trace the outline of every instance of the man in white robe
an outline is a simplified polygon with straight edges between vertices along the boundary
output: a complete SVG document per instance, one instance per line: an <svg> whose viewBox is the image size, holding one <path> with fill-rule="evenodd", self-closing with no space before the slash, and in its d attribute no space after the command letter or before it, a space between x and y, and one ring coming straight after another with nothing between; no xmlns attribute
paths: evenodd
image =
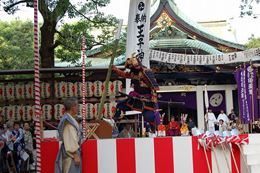
<svg viewBox="0 0 260 173"><path fill-rule="evenodd" d="M215 116L211 109L209 109L205 116L205 119L207 123L207 130L211 132L214 132L215 130L215 124L217 121Z"/></svg>
<svg viewBox="0 0 260 173"><path fill-rule="evenodd" d="M80 151L79 153L80 147L79 140L80 132L78 123L75 119L77 115L78 109L78 103L77 99L72 98L68 98L70 99L65 100L64 104L66 113L63 116L58 126L59 136L62 141L62 145L61 146L56 160L55 173L79 173L81 172L80 163Z"/></svg>
<svg viewBox="0 0 260 173"><path fill-rule="evenodd" d="M228 126L229 124L229 119L227 115L225 114L223 110L222 109L219 115L218 114L217 122L218 122L222 119L223 120L225 125Z"/></svg>

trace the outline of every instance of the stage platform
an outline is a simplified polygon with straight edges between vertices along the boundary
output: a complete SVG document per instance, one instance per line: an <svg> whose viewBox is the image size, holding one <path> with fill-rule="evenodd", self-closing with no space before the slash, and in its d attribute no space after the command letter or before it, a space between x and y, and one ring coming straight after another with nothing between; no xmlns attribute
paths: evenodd
<svg viewBox="0 0 260 173"><path fill-rule="evenodd" d="M206 151L209 163L207 165L207 161L203 147L199 146L198 137L168 137L146 138L114 139L90 140L85 141L82 145L82 172L85 173L208 173L209 171L208 166L209 165L212 173L230 173L230 169L232 173L250 173L246 170L249 169L251 173L260 173L260 135L256 134L240 135L240 137L244 139L248 139L248 144L242 145L242 153L236 144L225 144L226 148L224 152L221 146L217 146L214 150L208 150ZM42 156L42 172L47 173L53 173L55 160L59 147L59 142L54 139L44 139L41 144ZM233 156L232 154L229 146L232 146Z"/></svg>

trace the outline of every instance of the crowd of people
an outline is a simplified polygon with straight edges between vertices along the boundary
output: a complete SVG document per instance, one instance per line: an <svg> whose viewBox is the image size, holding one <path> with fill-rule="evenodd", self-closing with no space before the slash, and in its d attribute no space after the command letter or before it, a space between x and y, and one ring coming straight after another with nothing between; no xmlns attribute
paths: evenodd
<svg viewBox="0 0 260 173"><path fill-rule="evenodd" d="M34 169L35 164L34 163L33 151L34 149L33 140L33 136L31 131L30 124L27 122L21 124L18 122L6 121L6 123L1 115L0 117L0 173L5 172L18 172L16 173L27 171L31 169Z"/></svg>

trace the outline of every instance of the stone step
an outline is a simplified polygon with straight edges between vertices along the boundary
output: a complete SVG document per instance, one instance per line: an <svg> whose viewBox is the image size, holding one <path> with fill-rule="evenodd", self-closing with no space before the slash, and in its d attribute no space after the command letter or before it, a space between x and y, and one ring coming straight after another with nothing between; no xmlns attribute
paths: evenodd
<svg viewBox="0 0 260 173"><path fill-rule="evenodd" d="M260 173L260 165L253 165L251 166L250 167L251 173Z"/></svg>
<svg viewBox="0 0 260 173"><path fill-rule="evenodd" d="M243 152L245 155L249 155L260 154L260 145L258 144L247 144L249 145L244 145L242 146Z"/></svg>
<svg viewBox="0 0 260 173"><path fill-rule="evenodd" d="M251 166L254 165L259 165L260 167L260 154L256 154L252 155L246 155L247 164Z"/></svg>

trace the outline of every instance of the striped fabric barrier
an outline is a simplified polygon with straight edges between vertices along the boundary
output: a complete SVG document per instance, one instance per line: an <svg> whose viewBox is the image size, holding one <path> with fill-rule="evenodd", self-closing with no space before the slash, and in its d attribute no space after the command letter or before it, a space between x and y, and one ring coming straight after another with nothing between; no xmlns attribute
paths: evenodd
<svg viewBox="0 0 260 173"><path fill-rule="evenodd" d="M199 147L198 138L196 137L166 137L164 138L141 138L119 139L89 140L82 145L82 172L85 173L208 173L209 171L207 166L206 159L203 148ZM227 159L224 158L224 153L221 147L217 146L214 151L210 150L206 151L211 169L213 173L230 173L229 169L230 167L232 173L237 173L235 163L236 163L240 173L246 173L246 167L239 149L236 145L232 144L232 148L235 160L237 161L234 162L228 145L227 144L225 152ZM44 162L43 164L44 170L47 167L52 167L53 163ZM217 163L220 167L218 172ZM48 157L50 157L50 153L48 151ZM55 155L51 157L55 157Z"/></svg>

